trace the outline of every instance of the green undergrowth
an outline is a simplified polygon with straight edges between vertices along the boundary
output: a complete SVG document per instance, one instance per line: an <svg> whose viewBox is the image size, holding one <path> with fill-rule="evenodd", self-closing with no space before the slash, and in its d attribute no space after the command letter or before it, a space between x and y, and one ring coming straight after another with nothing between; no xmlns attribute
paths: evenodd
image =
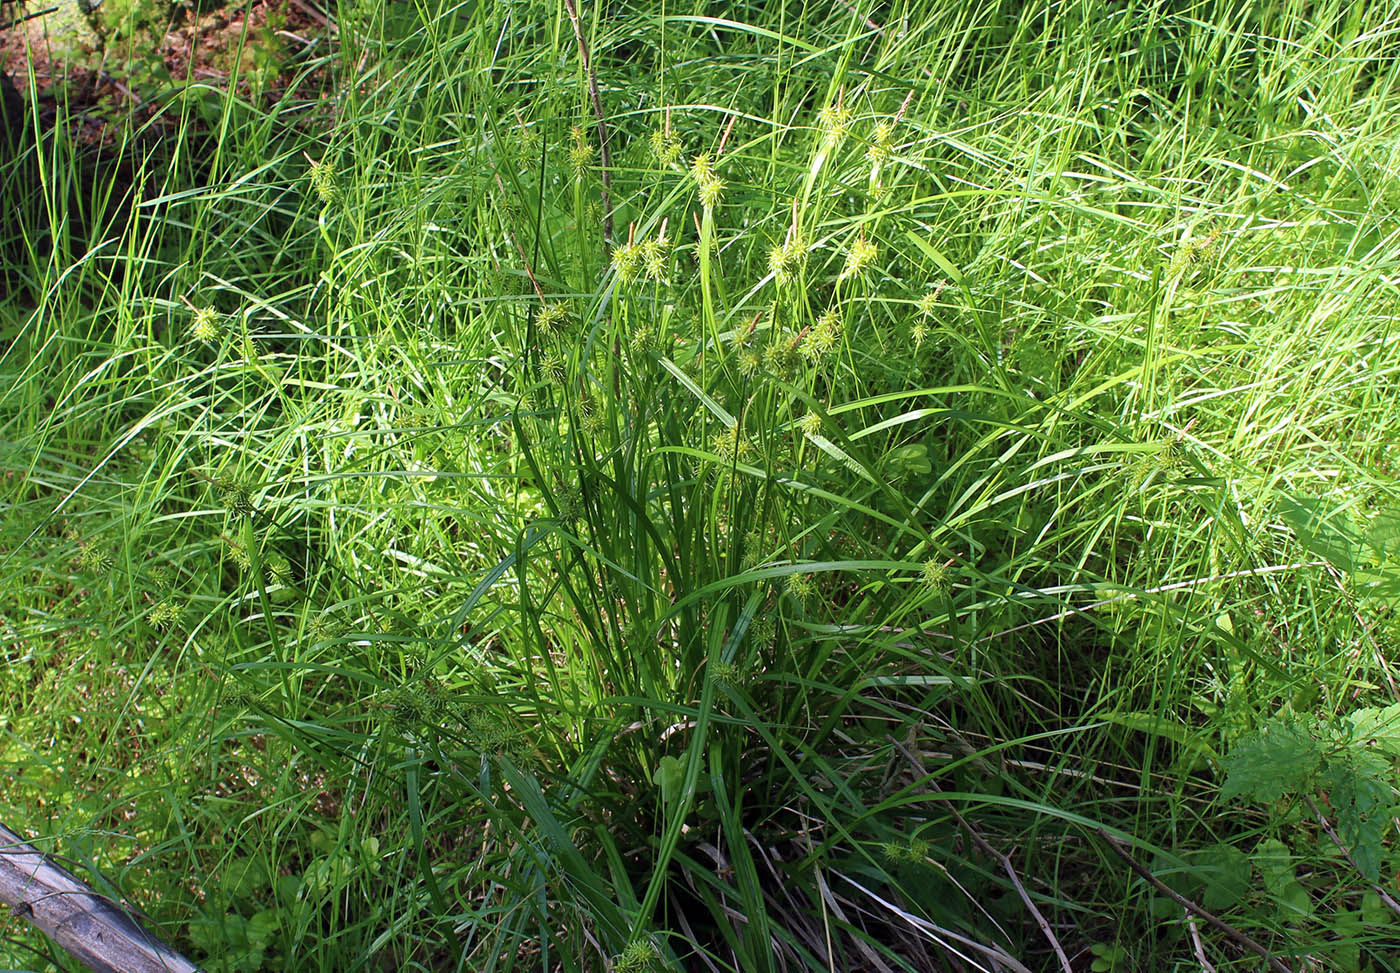
<svg viewBox="0 0 1400 973"><path fill-rule="evenodd" d="M1241 935L1293 969L1393 970L1397 936L1395 597L1400 555L1397 239L1397 12L1387 4L585 5L580 11L607 130L608 167L568 7L523 0L495 5L342 5L330 72L336 99L258 107L188 85L168 97L184 133L134 157L136 203L85 202L82 238L70 231L63 128L38 144L49 205L29 208L0 316L0 536L6 680L0 684L0 819L96 874L210 969L711 970L1260 969ZM37 969L64 962L35 934L8 923L0 960ZM1233 930L1229 936L1138 876L1109 842Z"/></svg>

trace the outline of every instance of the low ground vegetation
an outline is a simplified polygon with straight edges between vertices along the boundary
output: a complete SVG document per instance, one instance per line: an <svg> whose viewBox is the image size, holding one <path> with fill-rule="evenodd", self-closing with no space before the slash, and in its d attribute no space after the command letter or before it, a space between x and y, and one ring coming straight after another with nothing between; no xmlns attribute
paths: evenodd
<svg viewBox="0 0 1400 973"><path fill-rule="evenodd" d="M1255 969L1396 969L1397 642L1400 247L1400 18L1389 3L1002 3L582 5L517 0L493 4L350 4L322 12L327 36L254 85L157 78L144 111L105 131L122 177L72 177L86 147L64 113L26 144L43 195L6 238L9 294L0 301L1 818L104 879L210 969L710 970ZM0 948L5 966L64 966L50 945L9 921Z"/></svg>

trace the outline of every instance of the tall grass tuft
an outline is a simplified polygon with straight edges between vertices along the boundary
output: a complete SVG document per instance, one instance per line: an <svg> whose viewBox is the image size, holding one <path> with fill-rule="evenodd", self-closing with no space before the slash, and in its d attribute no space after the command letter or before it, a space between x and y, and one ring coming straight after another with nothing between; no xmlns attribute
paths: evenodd
<svg viewBox="0 0 1400 973"><path fill-rule="evenodd" d="M566 5L342 4L332 54L294 69L334 82L326 102L212 90L192 80L160 95L179 135L160 142L80 186L65 118L12 165L40 174L11 246L0 320L0 550L6 679L0 683L0 818L102 875L211 969L828 970L1256 968L1261 957L1133 872L1115 846L1179 895L1293 968L1392 969L1396 918L1380 895L1397 874L1391 734L1396 429L1396 13L1390 5L1006 3L588 5L576 9L586 64ZM1257 753L1312 763L1275 794L1250 776ZM31 965L53 948L12 929L0 958Z"/></svg>

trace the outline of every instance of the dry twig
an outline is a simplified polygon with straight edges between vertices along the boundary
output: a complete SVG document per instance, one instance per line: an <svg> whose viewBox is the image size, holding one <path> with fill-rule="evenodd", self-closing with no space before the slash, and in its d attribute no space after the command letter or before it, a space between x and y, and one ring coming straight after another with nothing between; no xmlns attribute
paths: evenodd
<svg viewBox="0 0 1400 973"><path fill-rule="evenodd" d="M952 814L982 853L998 861L1012 883L1022 901L1035 920L1042 933L1048 941L1055 953L1065 973L1073 973L1068 957L1055 936L1048 922L1035 904L1016 873L1009 857L992 847L970 824L950 802L940 799L937 801Z"/></svg>
<svg viewBox="0 0 1400 973"><path fill-rule="evenodd" d="M1193 945L1193 950L1198 961L1201 965L1202 973L1217 973L1205 955L1203 943L1199 934L1195 918L1189 910L1185 910L1185 918Z"/></svg>
<svg viewBox="0 0 1400 973"><path fill-rule="evenodd" d="M1251 937L1226 923L1204 908L1181 895L1161 881L1127 851L1119 840L1111 836L1102 828L1097 828L1097 833L1107 846L1127 864L1132 871L1178 905L1205 921L1239 945L1262 957L1274 973L1293 973L1290 967L1276 957Z"/></svg>
<svg viewBox="0 0 1400 973"><path fill-rule="evenodd" d="M1363 874L1359 865L1332 826L1309 795L1304 795L1304 801L1318 820L1320 825L1341 852L1351 866L1359 874ZM1368 883L1373 891L1381 898L1382 902L1398 916L1400 916L1400 904L1380 885L1373 883Z"/></svg>

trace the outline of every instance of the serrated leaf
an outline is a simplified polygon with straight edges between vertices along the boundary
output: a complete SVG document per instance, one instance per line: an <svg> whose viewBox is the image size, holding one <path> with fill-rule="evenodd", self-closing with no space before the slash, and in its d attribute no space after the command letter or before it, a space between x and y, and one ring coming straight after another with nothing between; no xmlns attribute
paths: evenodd
<svg viewBox="0 0 1400 973"><path fill-rule="evenodd" d="M1388 706L1367 708L1355 711L1345 716L1344 721L1351 726L1352 738L1356 744L1378 750L1391 756L1400 757L1400 703Z"/></svg>
<svg viewBox="0 0 1400 973"><path fill-rule="evenodd" d="M897 475L905 473L927 474L931 472L932 466L928 457L927 448L923 443L905 445L892 450L886 454L885 462L892 474Z"/></svg>
<svg viewBox="0 0 1400 973"><path fill-rule="evenodd" d="M1380 866L1384 856L1384 839L1389 826L1396 792L1390 782L1391 770L1389 761L1367 751L1353 751L1344 757L1329 762L1325 783L1330 785L1328 796L1336 817L1336 829L1361 874L1371 883L1380 881Z"/></svg>
<svg viewBox="0 0 1400 973"><path fill-rule="evenodd" d="M1226 779L1220 793L1223 799L1241 795L1258 803L1269 803L1277 800L1287 793L1296 791L1318 771L1323 757L1321 744L1299 724L1291 721L1280 721L1268 724L1243 736L1236 742L1222 762L1226 772Z"/></svg>
<svg viewBox="0 0 1400 973"><path fill-rule="evenodd" d="M1356 545L1350 523L1344 512L1330 510L1327 504L1317 498L1284 496L1279 499L1280 516L1294 532L1300 544L1312 555L1323 558L1342 571L1350 572L1357 569Z"/></svg>
<svg viewBox="0 0 1400 973"><path fill-rule="evenodd" d="M260 950L265 947L268 942L276 932L280 925L277 910L265 909L254 914L249 920L246 927L246 934L250 945Z"/></svg>

